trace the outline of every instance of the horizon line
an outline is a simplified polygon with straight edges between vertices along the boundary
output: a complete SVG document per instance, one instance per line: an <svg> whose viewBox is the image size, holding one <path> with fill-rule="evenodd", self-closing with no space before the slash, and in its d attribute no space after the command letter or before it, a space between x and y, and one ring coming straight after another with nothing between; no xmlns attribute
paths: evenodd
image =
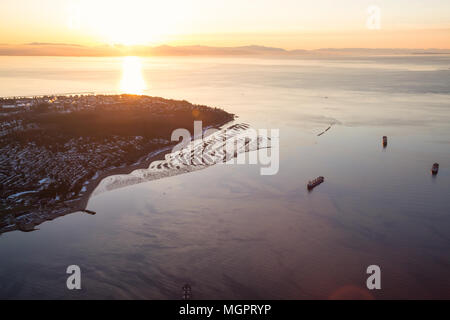
<svg viewBox="0 0 450 320"><path fill-rule="evenodd" d="M31 42L20 44L0 44L0 56L43 56L66 57L111 57L134 56L146 57L155 56L243 56L247 55L272 56L292 56L318 54L378 54L382 55L417 54L450 54L450 49L440 48L408 48L403 47L395 48L387 47L383 48L357 47L326 47L314 49L288 49L263 45L219 46L212 46L196 44L188 45L170 45L166 44L156 45L142 44L134 45L112 44L85 45L70 43Z"/></svg>

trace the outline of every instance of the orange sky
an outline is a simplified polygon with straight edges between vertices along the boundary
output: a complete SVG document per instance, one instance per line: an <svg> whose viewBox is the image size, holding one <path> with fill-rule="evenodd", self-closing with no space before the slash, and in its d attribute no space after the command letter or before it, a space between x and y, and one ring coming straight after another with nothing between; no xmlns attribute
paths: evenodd
<svg viewBox="0 0 450 320"><path fill-rule="evenodd" d="M2 0L0 4L0 44L16 45L33 42L74 44L96 46L104 44L149 45L153 46L165 44L176 45L238 46L254 44L289 49L346 48L437 48L450 49L450 1L432 0L379 0L375 1L357 0L317 0L313 1L293 0L230 0L226 1L204 0L170 0L166 1L144 0Z"/></svg>

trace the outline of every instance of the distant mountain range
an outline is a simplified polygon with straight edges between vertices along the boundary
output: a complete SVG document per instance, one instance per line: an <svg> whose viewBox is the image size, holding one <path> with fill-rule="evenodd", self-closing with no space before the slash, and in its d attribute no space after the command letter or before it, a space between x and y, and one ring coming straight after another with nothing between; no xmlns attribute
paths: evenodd
<svg viewBox="0 0 450 320"><path fill-rule="evenodd" d="M35 43L15 45L0 44L0 55L19 56L118 56L130 55L143 56L273 56L284 57L307 56L338 55L402 55L406 54L410 55L415 54L450 54L450 49L378 49L356 48L327 48L312 50L287 50L279 48L260 46L255 45L235 47L214 47L197 45L191 46L171 46L167 45L157 46L127 46L119 45L85 46L72 44L56 43Z"/></svg>

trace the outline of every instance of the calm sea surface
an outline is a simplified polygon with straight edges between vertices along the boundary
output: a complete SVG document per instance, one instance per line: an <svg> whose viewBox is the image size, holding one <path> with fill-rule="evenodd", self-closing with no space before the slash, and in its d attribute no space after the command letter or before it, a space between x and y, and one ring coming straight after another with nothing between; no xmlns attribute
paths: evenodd
<svg viewBox="0 0 450 320"><path fill-rule="evenodd" d="M237 122L249 123L253 128L280 129L280 172L273 176L261 176L258 165L221 165L195 172L131 186L102 194L91 199L87 207L98 212L95 216L76 213L42 224L39 231L28 233L16 232L0 235L0 298L113 298L180 299L182 286L187 282L192 285L193 297L199 299L287 299L322 298L365 295L366 268L373 264L381 266L382 290L370 293L376 298L450 298L450 56L415 56L410 57L345 58L295 60L174 58L170 59L142 59L132 65L136 84L145 83L144 94L221 107L238 115ZM80 92L121 93L124 81L133 86L123 58L0 57L0 96L33 95ZM79 264L82 271L82 291L66 290L66 267ZM305 184L308 180L320 175L325 176L326 182L308 194ZM429 170L434 162L440 162L439 176L433 178ZM384 150L380 142L383 135L390 137L388 147ZM321 136L316 136L332 124L332 128Z"/></svg>

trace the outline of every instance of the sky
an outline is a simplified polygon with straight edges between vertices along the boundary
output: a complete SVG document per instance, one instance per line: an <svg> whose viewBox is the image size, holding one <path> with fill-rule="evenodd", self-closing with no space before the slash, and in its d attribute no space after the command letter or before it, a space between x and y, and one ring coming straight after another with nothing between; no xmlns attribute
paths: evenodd
<svg viewBox="0 0 450 320"><path fill-rule="evenodd" d="M306 0L157 0L0 0L0 45L16 45L30 43L59 43L92 46L104 44L143 45L192 45L225 46L260 45L293 49L346 48L435 48L450 49L450 1L436 0Z"/></svg>

